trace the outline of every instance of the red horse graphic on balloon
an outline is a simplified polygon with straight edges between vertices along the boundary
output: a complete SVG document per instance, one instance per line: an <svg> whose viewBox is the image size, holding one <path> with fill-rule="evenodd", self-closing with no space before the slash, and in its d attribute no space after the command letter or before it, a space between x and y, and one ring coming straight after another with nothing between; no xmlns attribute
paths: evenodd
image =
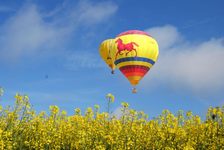
<svg viewBox="0 0 224 150"><path fill-rule="evenodd" d="M137 52L135 48L135 46L139 47L139 45L138 44L134 42L130 42L125 44L123 43L122 39L119 38L114 42L117 43L117 50L118 50L116 54L116 57L115 58L117 59L118 54L121 55L123 55L122 51L123 51L127 50L126 55L126 57L128 53L134 50L135 52L135 58L137 56Z"/></svg>

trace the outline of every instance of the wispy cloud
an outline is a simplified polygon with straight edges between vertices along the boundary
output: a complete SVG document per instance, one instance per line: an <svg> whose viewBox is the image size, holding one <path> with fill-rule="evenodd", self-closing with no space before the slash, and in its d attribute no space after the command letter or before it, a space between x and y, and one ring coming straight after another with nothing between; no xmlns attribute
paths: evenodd
<svg viewBox="0 0 224 150"><path fill-rule="evenodd" d="M156 39L159 44L160 51L161 50L166 49L176 45L176 44L180 43L183 39L182 35L176 30L178 29L173 26L169 25L166 25L162 27L154 27L146 30L146 32L147 32L151 35L156 38Z"/></svg>
<svg viewBox="0 0 224 150"><path fill-rule="evenodd" d="M194 27L200 27L201 25L208 24L208 23L216 21L217 17L216 16L214 17L201 20L193 21L192 21L183 26L182 29L188 29Z"/></svg>
<svg viewBox="0 0 224 150"><path fill-rule="evenodd" d="M1 59L10 60L17 60L18 58L22 58L28 56L38 55L38 53L42 53L43 52L51 47L54 47L58 45L58 41L62 36L63 32L57 28L45 22L38 12L36 6L32 5L31 6L21 9L16 15L9 19L7 21L2 27L0 31L1 33L0 40L1 46L2 44L0 51L2 55L1 54Z"/></svg>
<svg viewBox="0 0 224 150"><path fill-rule="evenodd" d="M68 5L62 5L62 7L58 7L53 10L50 10L49 13L41 12L37 5L30 4L28 5L26 4L11 17L6 20L3 25L0 25L0 42L1 46L0 51L1 55L0 56L1 60L0 61L9 62L21 60L23 58L28 58L31 56L35 56L35 59L44 54L47 54L44 56L50 56L54 54L58 51L66 49L66 44L70 41L69 38L77 33L79 28L81 28L84 24L85 26L92 25L96 25L104 21L114 14L117 10L117 6L113 3L109 2L95 3L88 1L80 1L77 6L68 6L72 9L65 10Z"/></svg>
<svg viewBox="0 0 224 150"><path fill-rule="evenodd" d="M111 2L103 2L95 4L87 2L88 1L84 1L79 4L79 8L78 12L79 17L78 18L79 22L86 23L84 24L90 25L98 23L103 21L116 12L118 8L118 6ZM75 17L77 15L76 13Z"/></svg>
<svg viewBox="0 0 224 150"><path fill-rule="evenodd" d="M86 68L90 69L94 69L101 68L107 66L102 62L104 61L99 58L101 57L96 56L96 54L88 52L74 52L72 53L68 55L67 55L66 59L65 66L66 69L76 71L76 70L85 68L86 70Z"/></svg>
<svg viewBox="0 0 224 150"><path fill-rule="evenodd" d="M150 34L157 39L160 46L160 55L158 61L150 73L146 80L155 79L156 81L165 83L168 85L183 87L188 88L194 91L201 92L203 93L208 92L220 90L224 88L224 79L223 81L224 73L223 67L224 61L224 38L219 39L213 38L207 41L199 43L183 40L183 35L178 31L176 27L172 26L163 26L145 30ZM180 43L180 39L182 39Z"/></svg>

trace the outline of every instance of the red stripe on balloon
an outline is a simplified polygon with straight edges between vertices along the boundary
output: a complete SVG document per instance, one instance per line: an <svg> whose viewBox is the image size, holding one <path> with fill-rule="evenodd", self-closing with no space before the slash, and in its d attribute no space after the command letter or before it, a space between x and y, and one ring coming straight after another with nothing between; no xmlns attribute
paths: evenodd
<svg viewBox="0 0 224 150"><path fill-rule="evenodd" d="M143 70L148 71L150 68L146 66L138 65L128 65L126 66L121 67L118 69L122 71L125 70L133 70L131 71L139 70Z"/></svg>
<svg viewBox="0 0 224 150"><path fill-rule="evenodd" d="M127 69L129 68L125 69L120 70L124 73L136 72L140 72L145 73L150 69L136 68Z"/></svg>
<svg viewBox="0 0 224 150"><path fill-rule="evenodd" d="M135 65L127 65L129 66L125 66L118 69L127 77L130 76L143 76L148 72L150 68L145 66Z"/></svg>

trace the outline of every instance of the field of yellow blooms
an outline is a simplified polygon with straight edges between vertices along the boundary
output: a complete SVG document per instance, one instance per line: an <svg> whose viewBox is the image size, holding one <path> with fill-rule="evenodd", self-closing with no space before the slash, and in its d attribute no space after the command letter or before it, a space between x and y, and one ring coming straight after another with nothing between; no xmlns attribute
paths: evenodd
<svg viewBox="0 0 224 150"><path fill-rule="evenodd" d="M155 150L162 149L166 150L183 149L187 150L200 149L198 150L205 149L219 150L224 149L224 107L220 108L209 108L207 114L206 120L202 121L199 116L191 114L193 113L180 111L175 115L165 109L160 116L152 120L148 120L146 114L130 109L128 103L122 103L122 116L118 118L114 116L110 113L109 106L114 101L114 97L111 93L107 95L108 105L108 112L100 112L98 104L93 108L87 108L84 113L78 108L74 110L74 115L70 116L67 115L66 111L61 110L56 106L49 106L50 112L48 113L44 112L36 113L31 107L28 96L16 94L15 99L15 105L4 108L0 106L0 149L4 150L17 149L23 150L30 149L36 149L51 150L55 149L62 150L111 150L109 149L120 150L132 149L139 150Z"/></svg>

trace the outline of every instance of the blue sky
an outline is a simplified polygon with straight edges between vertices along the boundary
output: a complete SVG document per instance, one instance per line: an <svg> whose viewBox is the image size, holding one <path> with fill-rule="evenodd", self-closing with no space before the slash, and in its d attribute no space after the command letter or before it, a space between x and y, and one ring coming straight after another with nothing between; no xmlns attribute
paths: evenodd
<svg viewBox="0 0 224 150"><path fill-rule="evenodd" d="M106 93L112 93L115 97L115 103L111 106L116 113L122 101L128 102L133 109L142 110L152 117L159 115L163 109L169 109L174 113L181 109L185 111L190 110L203 117L209 106L222 106L224 102L224 68L224 36L223 1L219 0L210 1L206 0L202 2L190 0L186 1L174 1L122 0L107 1L99 0L92 1L88 0L77 1L67 0L32 0L16 1L0 0L0 86L4 87L5 93L0 102L3 106L13 104L15 92L29 95L32 105L37 111L48 110L48 105L56 105L72 114L75 108L80 107L83 111L88 107L93 107L95 103L100 105L102 111L106 110ZM131 29L143 30L153 36L158 42L160 49L160 55L158 61L155 65L139 84L137 94L130 93L132 88L124 76L117 69L115 75L111 75L109 69L100 58L98 51L99 44L105 39L112 38L122 32Z"/></svg>

